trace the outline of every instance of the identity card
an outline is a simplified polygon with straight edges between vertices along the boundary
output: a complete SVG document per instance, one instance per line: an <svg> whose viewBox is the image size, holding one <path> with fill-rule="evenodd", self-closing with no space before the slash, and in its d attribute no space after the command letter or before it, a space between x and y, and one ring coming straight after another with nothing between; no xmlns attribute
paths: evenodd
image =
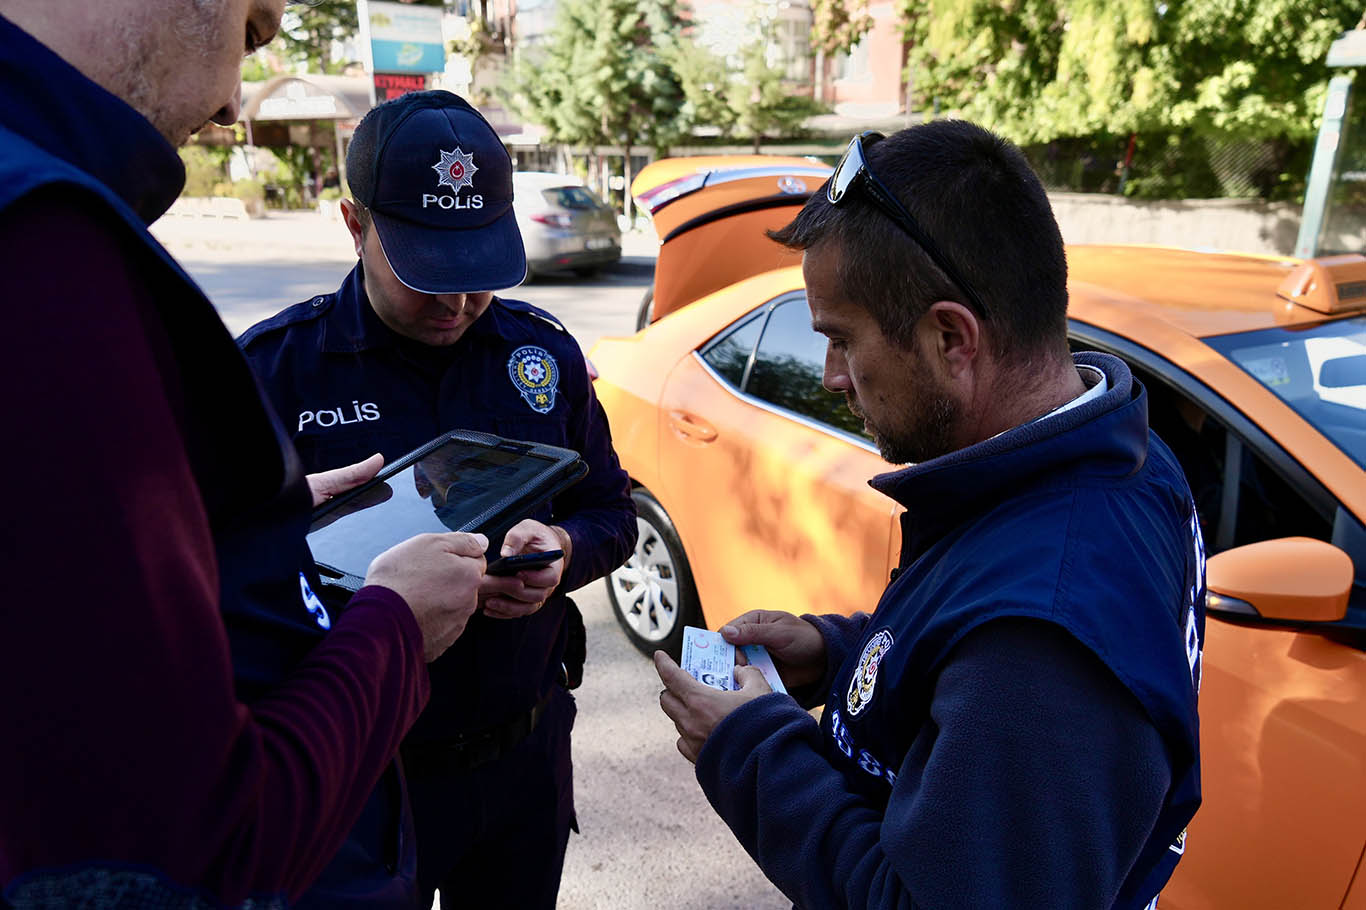
<svg viewBox="0 0 1366 910"><path fill-rule="evenodd" d="M774 692L787 694L787 691L766 648L758 644L741 645L741 650L749 664L759 669Z"/></svg>
<svg viewBox="0 0 1366 910"><path fill-rule="evenodd" d="M726 691L735 689L733 674L735 659L735 647L724 640L719 633L691 626L685 626L682 647L680 666L697 680L710 687Z"/></svg>
<svg viewBox="0 0 1366 910"><path fill-rule="evenodd" d="M738 688L734 680L735 647L724 640L719 633L691 626L685 626L680 666L696 679L708 686L723 690L734 690ZM761 671L772 690L786 694L786 690L767 650L762 645L753 644L740 646L748 663Z"/></svg>

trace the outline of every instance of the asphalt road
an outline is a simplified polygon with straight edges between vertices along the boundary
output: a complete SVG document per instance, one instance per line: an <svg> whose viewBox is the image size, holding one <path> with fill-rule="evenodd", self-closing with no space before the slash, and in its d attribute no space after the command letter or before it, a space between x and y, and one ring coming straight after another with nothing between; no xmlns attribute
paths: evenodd
<svg viewBox="0 0 1366 910"><path fill-rule="evenodd" d="M726 910L778 910L791 905L762 875L705 802L690 765L676 750L673 726L658 708L659 681L648 659L632 647L618 627L600 581L575 594L588 628L588 662L583 686L576 693L579 711L574 734L575 788L580 835L571 837L560 893L561 910ZM336 287L355 262L344 227L308 213L248 222L214 222L167 218L153 230L209 293L234 335L286 305ZM631 334L639 301L652 279L654 246L647 237L628 236L623 263L590 281L567 275L540 278L513 293L561 317L585 350L602 334Z"/></svg>

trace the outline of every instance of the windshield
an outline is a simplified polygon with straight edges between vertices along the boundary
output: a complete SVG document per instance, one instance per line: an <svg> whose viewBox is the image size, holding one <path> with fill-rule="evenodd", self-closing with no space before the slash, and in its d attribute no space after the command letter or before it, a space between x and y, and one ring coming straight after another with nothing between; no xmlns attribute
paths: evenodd
<svg viewBox="0 0 1366 910"><path fill-rule="evenodd" d="M1357 463L1366 469L1366 315L1301 327L1267 329L1207 338L1206 342L1268 388Z"/></svg>

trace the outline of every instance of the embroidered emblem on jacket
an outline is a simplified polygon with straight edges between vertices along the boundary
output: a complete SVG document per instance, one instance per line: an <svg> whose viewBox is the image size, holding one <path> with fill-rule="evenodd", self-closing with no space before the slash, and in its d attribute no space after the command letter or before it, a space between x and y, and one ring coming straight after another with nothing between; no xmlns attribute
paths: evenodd
<svg viewBox="0 0 1366 910"><path fill-rule="evenodd" d="M851 679L846 699L846 707L850 716L856 716L865 709L873 697L880 664L894 642L890 630L884 629L875 634L864 647L856 669Z"/></svg>
<svg viewBox="0 0 1366 910"><path fill-rule="evenodd" d="M554 407L559 376L557 362L545 349L535 346L524 346L514 351L508 363L508 370L511 381L531 408L541 414L547 413Z"/></svg>

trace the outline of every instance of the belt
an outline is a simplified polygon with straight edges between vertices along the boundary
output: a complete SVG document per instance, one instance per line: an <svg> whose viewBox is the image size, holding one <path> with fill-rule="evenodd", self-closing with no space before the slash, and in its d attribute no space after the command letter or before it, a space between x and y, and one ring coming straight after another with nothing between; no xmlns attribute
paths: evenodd
<svg viewBox="0 0 1366 910"><path fill-rule="evenodd" d="M518 715L505 724L475 732L458 734L446 740L404 745L401 751L405 773L412 776L449 770L466 771L499 759L525 740L535 728L545 711L550 700L548 696L531 709Z"/></svg>

